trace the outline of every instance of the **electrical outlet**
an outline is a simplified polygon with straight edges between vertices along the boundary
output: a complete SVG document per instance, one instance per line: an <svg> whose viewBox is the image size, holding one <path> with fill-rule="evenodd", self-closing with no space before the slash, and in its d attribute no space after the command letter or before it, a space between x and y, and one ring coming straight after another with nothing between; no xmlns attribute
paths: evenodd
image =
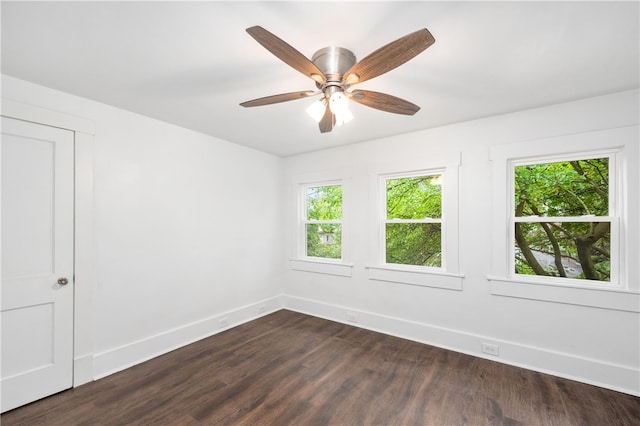
<svg viewBox="0 0 640 426"><path fill-rule="evenodd" d="M266 306L267 305L263 304L259 306L259 313L264 313L266 310Z"/></svg>
<svg viewBox="0 0 640 426"><path fill-rule="evenodd" d="M356 323L357 321L357 317L355 313L353 312L347 312L347 321Z"/></svg>
<svg viewBox="0 0 640 426"><path fill-rule="evenodd" d="M228 327L229 323L229 321L228 317L224 317L219 320L220 328L224 328Z"/></svg>
<svg viewBox="0 0 640 426"><path fill-rule="evenodd" d="M494 344L485 343L481 343L481 351L484 353L495 356L499 356L499 346Z"/></svg>

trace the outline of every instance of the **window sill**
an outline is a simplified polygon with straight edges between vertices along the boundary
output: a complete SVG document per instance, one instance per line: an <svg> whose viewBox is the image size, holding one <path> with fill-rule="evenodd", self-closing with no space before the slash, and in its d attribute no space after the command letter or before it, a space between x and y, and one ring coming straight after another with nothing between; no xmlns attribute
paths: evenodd
<svg viewBox="0 0 640 426"><path fill-rule="evenodd" d="M626 290L603 288L570 287L565 285L557 285L546 283L535 282L523 279L489 276L487 278L491 284L491 294L495 295L576 305L640 313L640 293Z"/></svg>
<svg viewBox="0 0 640 426"><path fill-rule="evenodd" d="M443 272L427 271L399 267L399 268L388 267L368 266L369 279L373 280L420 286L437 288L461 291L464 275Z"/></svg>
<svg viewBox="0 0 640 426"><path fill-rule="evenodd" d="M294 270L332 275L347 277L352 277L352 272L353 264L343 263L339 261L302 259L290 259L291 268Z"/></svg>

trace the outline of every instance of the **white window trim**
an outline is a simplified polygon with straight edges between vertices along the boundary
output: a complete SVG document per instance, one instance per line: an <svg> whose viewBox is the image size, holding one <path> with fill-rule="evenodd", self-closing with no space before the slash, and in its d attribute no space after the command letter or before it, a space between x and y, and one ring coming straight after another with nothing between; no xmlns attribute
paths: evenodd
<svg viewBox="0 0 640 426"><path fill-rule="evenodd" d="M372 280L452 290L462 290L464 275L459 272L459 172L461 157L459 152L450 154L411 164L396 164L373 167L369 169L371 193L370 218L371 240L369 256L368 278ZM430 175L443 174L442 201L442 266L437 268L411 265L387 264L384 255L385 247L386 199L386 179L393 178Z"/></svg>
<svg viewBox="0 0 640 426"><path fill-rule="evenodd" d="M329 259L317 258L295 258L290 260L291 269L301 271L348 277L352 277L352 272L353 264L346 263L341 261L337 261L333 262Z"/></svg>
<svg viewBox="0 0 640 426"><path fill-rule="evenodd" d="M349 169L337 169L327 171L306 173L294 176L292 180L293 196L295 206L293 210L296 216L294 222L295 229L293 230L294 240L290 262L291 269L299 271L317 273L347 277L352 277L353 263L349 262L351 258L350 243L349 202L349 182L351 178L351 173ZM342 220L338 221L342 226L342 236L341 259L322 258L306 256L306 232L305 228L306 222L306 187L341 185L343 197L342 204Z"/></svg>
<svg viewBox="0 0 640 426"><path fill-rule="evenodd" d="M464 275L458 274L448 273L431 268L427 270L423 267L418 267L412 268L401 265L397 267L380 266L367 266L368 274L369 279L373 280L397 283L418 286L439 288L444 289L461 291Z"/></svg>
<svg viewBox="0 0 640 426"><path fill-rule="evenodd" d="M639 158L638 148L639 130L638 126L623 127L491 147L490 155L492 172L492 250L491 273L487 278L491 284L491 294L496 295L636 312L640 312L640 290L638 280L639 267L637 262L639 242L639 197L640 181L637 166ZM529 158L533 162L543 157L570 158L577 156L605 154L616 151L614 169L616 186L610 189L610 212L620 216L612 221L612 254L618 257L616 283L604 283L561 278L519 275L515 274L513 268L512 211L513 207L512 170L516 162L525 163Z"/></svg>

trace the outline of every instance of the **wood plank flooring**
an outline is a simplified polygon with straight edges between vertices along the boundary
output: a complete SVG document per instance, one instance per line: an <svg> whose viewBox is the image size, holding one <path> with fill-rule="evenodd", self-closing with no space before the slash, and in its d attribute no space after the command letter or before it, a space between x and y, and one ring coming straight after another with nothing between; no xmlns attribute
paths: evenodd
<svg viewBox="0 0 640 426"><path fill-rule="evenodd" d="M640 398L580 383L453 352L285 310L281 310L105 378L52 396L6 413L0 417L2 426L21 425L389 425L640 425Z"/></svg>

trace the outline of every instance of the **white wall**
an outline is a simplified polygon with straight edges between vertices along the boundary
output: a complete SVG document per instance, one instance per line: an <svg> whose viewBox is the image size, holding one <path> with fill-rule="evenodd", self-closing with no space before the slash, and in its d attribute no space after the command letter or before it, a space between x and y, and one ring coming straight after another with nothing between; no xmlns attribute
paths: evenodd
<svg viewBox="0 0 640 426"><path fill-rule="evenodd" d="M491 192L503 188L491 188L490 146L571 134L638 125L638 90L616 94L500 116L410 134L297 156L285 159L285 175L287 239L294 254L295 237L295 184L301 174L322 176L327 170L349 170L348 186L352 199L345 202L345 244L349 244L353 265L352 278L288 269L285 282L285 307L344 322L355 318L357 325L460 351L640 395L640 318L637 312L632 312L492 295L487 277L491 272L492 213ZM366 266L373 261L368 254L371 243L370 202L372 165L404 164L412 171L422 157L427 165L432 157L446 157L461 152L460 183L460 272L465 275L462 291L458 291L368 280ZM638 290L638 235L632 235L629 257L633 263L630 286ZM636 174L628 189L632 197L630 210L637 212L640 187ZM480 353L481 342L499 344L501 356L493 357ZM640 163L636 149L629 168L638 169ZM629 295L636 305L638 293Z"/></svg>
<svg viewBox="0 0 640 426"><path fill-rule="evenodd" d="M95 246L95 287L93 291L93 377L100 377L221 329L220 319L227 318L230 326L278 308L281 289L282 205L281 162L279 158L122 110L4 76L2 82L2 98L87 118L93 121L96 128L93 151L93 227Z"/></svg>
<svg viewBox="0 0 640 426"><path fill-rule="evenodd" d="M93 293L91 336L92 377L98 378L221 329L220 319L228 318L230 326L284 306L288 308L344 322L348 312L355 314L357 325L480 356L480 342L498 343L501 355L495 359L640 395L640 319L638 313L490 295L489 284L491 203L490 146L638 124L638 91L633 91L464 123L396 137L281 159L122 110L3 76L2 97L12 100L90 119L95 123L93 204L96 278ZM370 236L370 167L381 164L415 164L421 157L446 156L461 152L460 185L460 272L465 275L462 292L368 280L367 270ZM350 203L353 273L351 278L289 270L288 260L294 243L294 179L299 173L324 173L328 169L350 169L352 196ZM629 190L639 192L640 182L632 181ZM631 158L631 167L640 167L640 158ZM637 242L629 258L639 258ZM632 279L638 288L637 266Z"/></svg>

